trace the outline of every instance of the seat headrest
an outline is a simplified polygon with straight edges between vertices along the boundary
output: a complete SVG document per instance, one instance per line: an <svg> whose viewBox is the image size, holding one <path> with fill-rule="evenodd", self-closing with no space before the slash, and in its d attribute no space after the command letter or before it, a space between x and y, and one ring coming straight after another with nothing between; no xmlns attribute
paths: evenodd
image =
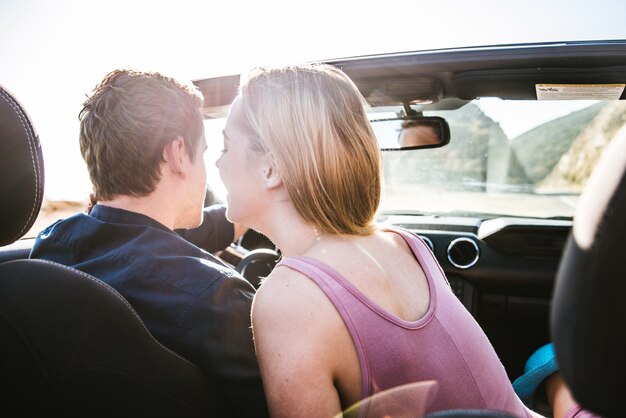
<svg viewBox="0 0 626 418"><path fill-rule="evenodd" d="M0 246L9 244L20 238L30 229L38 215L42 203L44 182L43 159L39 138L28 116L21 105L7 90L0 86Z"/></svg>
<svg viewBox="0 0 626 418"><path fill-rule="evenodd" d="M585 408L603 416L623 416L622 396L626 371L624 356L626 352L626 280L624 265L624 250L626 246L626 127L621 129L605 150L586 185L578 203L573 229L557 275L552 312L552 333L559 366L562 374L577 401Z"/></svg>

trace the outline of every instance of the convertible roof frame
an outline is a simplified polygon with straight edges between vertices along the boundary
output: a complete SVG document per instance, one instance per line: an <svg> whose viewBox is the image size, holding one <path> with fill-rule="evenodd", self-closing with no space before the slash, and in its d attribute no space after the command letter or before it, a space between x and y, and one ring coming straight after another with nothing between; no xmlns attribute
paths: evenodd
<svg viewBox="0 0 626 418"><path fill-rule="evenodd" d="M323 60L319 61L336 66L344 71L355 83L371 106L395 106L412 100L433 97L439 100L454 99L469 100L479 97L500 97L506 99L536 100L535 84L626 84L626 40L611 40L607 41L589 41L502 45L405 52ZM237 93L240 75L230 75L193 81L205 96L204 109L209 116L222 116ZM626 92L619 98L626 99Z"/></svg>

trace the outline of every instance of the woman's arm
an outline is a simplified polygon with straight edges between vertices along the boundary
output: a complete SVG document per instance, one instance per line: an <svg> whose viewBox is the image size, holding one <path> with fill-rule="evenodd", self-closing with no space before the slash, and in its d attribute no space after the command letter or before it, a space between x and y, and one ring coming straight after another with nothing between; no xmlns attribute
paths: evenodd
<svg viewBox="0 0 626 418"><path fill-rule="evenodd" d="M252 310L252 321L256 350L271 417L314 416L329 417L341 412L340 400L334 383L338 355L333 343L332 332L333 324L336 319L336 311L316 285L304 276L285 267L279 267L269 276L256 294Z"/></svg>

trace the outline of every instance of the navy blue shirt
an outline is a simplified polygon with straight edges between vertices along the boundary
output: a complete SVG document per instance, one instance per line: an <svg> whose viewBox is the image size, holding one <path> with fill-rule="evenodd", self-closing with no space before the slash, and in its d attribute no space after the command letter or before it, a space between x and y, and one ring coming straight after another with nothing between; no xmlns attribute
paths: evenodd
<svg viewBox="0 0 626 418"><path fill-rule="evenodd" d="M160 223L145 215L100 205L96 205L89 215L80 213L51 225L39 234L31 252L31 258L46 259L76 268L102 280L122 294L134 308L154 337L166 346L200 367L223 391L224 415L255 416L267 416L267 410L250 328L250 312L254 289L247 281L212 255L190 243Z"/></svg>

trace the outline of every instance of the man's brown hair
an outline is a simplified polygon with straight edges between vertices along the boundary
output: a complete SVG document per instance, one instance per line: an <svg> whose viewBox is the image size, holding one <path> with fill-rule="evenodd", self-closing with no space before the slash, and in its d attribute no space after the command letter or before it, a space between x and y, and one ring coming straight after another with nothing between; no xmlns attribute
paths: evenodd
<svg viewBox="0 0 626 418"><path fill-rule="evenodd" d="M80 149L87 166L97 200L109 200L119 195L145 196L153 192L161 176L160 165L163 161L163 150L166 144L180 136L184 139L190 158L195 160L198 140L203 136L204 131L201 110L202 96L196 88L154 72L142 72L127 70L113 70L99 83L85 102L79 115L80 125Z"/></svg>

